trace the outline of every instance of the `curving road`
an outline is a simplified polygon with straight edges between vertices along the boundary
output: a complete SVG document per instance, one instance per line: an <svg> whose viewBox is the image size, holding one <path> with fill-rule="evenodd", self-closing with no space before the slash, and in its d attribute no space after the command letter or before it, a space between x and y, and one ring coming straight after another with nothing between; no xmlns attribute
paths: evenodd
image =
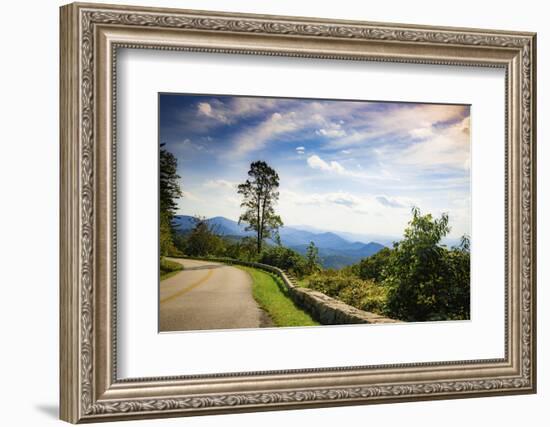
<svg viewBox="0 0 550 427"><path fill-rule="evenodd" d="M257 304L252 296L252 281L250 275L244 271L234 267L214 262L182 259L171 259L172 261L180 263L184 266L184 270L171 277L160 282L160 332L175 331L244 328L255 328L267 326L271 326L269 317Z"/></svg>

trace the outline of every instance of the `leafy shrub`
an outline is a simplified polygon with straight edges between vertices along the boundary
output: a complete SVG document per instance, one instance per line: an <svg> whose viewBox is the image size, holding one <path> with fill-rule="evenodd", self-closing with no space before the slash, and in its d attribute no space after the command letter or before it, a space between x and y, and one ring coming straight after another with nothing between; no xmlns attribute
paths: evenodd
<svg viewBox="0 0 550 427"><path fill-rule="evenodd" d="M430 214L422 215L418 209L413 209L413 217L405 231L403 240L395 246L384 270L384 285L390 288L388 296L388 312L391 316L410 321L465 319L469 317L469 289L470 285L469 262L469 240L465 237L460 247L450 250L440 245L440 241L450 230L448 223L448 217L445 213L438 219L434 219Z"/></svg>
<svg viewBox="0 0 550 427"><path fill-rule="evenodd" d="M371 280L363 280L354 275L348 274L341 271L327 270L327 271L316 273L308 278L308 287L319 291L327 295L340 300L350 305L362 310L384 314L386 310L386 304L388 289L378 284Z"/></svg>
<svg viewBox="0 0 550 427"><path fill-rule="evenodd" d="M346 287L350 286L353 279L353 277L334 270L327 270L325 271L316 273L308 277L308 287L323 293L329 296L337 298L342 290Z"/></svg>
<svg viewBox="0 0 550 427"><path fill-rule="evenodd" d="M185 252L187 255L199 257L208 256L224 256L225 248L225 243L222 238L215 233L204 218L195 218L196 224L190 233L185 243Z"/></svg>
<svg viewBox="0 0 550 427"><path fill-rule="evenodd" d="M231 243L227 243L225 250L225 256L230 258L239 260L253 262L258 260L257 251L257 244L254 238L246 237L238 241Z"/></svg>
<svg viewBox="0 0 550 427"><path fill-rule="evenodd" d="M308 277L307 286L363 310L375 312L394 318L411 321L468 319L470 307L470 262L469 239L465 236L458 247L450 249L440 244L441 240L450 230L448 223L448 217L445 213L439 218L433 218L430 214L422 215L418 209L413 209L413 217L405 231L403 240L395 244L393 249L385 249L355 265L337 271L331 270L319 272Z"/></svg>
<svg viewBox="0 0 550 427"><path fill-rule="evenodd" d="M386 287L382 286L371 280L357 280L350 286L343 288L339 295L339 298L346 303L362 310L373 312L380 314L386 314L387 310L387 297L389 289Z"/></svg>
<svg viewBox="0 0 550 427"><path fill-rule="evenodd" d="M366 280L370 279L376 282L380 282L382 280L384 271L392 252L390 248L384 248L373 255L361 260L357 266L357 275L362 279Z"/></svg>
<svg viewBox="0 0 550 427"><path fill-rule="evenodd" d="M305 259L297 252L282 246L271 246L264 249L261 253L258 259L258 262L277 267L290 272L294 274L298 277L302 277L306 274L307 268Z"/></svg>

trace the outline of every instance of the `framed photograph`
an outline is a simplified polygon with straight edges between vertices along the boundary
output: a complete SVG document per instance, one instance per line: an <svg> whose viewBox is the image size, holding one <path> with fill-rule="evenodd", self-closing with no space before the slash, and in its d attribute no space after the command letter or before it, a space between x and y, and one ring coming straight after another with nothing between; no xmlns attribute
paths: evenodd
<svg viewBox="0 0 550 427"><path fill-rule="evenodd" d="M61 7L61 220L60 347L61 418L72 423L221 413L529 393L536 392L536 327L535 34L528 33L88 4L73 4Z"/></svg>

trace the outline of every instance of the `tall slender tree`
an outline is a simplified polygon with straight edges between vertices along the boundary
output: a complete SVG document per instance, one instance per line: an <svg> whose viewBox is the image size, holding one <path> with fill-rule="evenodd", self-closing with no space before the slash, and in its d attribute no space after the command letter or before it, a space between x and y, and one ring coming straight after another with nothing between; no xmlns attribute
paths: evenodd
<svg viewBox="0 0 550 427"><path fill-rule="evenodd" d="M306 251L306 268L310 275L311 274L320 270L321 260L319 256L319 251L317 247L313 241L310 241Z"/></svg>
<svg viewBox="0 0 550 427"><path fill-rule="evenodd" d="M275 206L279 197L278 186L279 188L279 177L276 171L263 161L256 161L251 164L248 173L249 178L243 183L238 186L238 192L242 197L241 207L245 209L244 213L239 217L239 223L245 222L247 231L254 230L256 234L257 254L261 252L264 239L269 238L277 238L278 234L278 230L283 224L280 216L275 214Z"/></svg>
<svg viewBox="0 0 550 427"><path fill-rule="evenodd" d="M172 222L174 216L177 210L177 201L183 194L180 185L180 177L177 173L177 160L175 156L164 148L165 144L160 144L159 167L159 177L160 219L160 247L161 255L165 255L174 250L173 238L174 232Z"/></svg>

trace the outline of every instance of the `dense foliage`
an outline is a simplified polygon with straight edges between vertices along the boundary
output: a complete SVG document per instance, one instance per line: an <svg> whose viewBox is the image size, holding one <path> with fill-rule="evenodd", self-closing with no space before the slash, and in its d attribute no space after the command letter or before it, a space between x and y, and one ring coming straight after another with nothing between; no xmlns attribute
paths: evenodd
<svg viewBox="0 0 550 427"><path fill-rule="evenodd" d="M310 288L317 290L329 296L339 299L348 304L356 307L362 310L380 313L384 313L388 289L375 283L373 280L363 280L356 276L348 274L344 271L327 270L322 272L318 272L309 277L307 283Z"/></svg>
<svg viewBox="0 0 550 427"><path fill-rule="evenodd" d="M441 239L449 232L448 217L445 213L439 219L433 219L432 214L422 215L418 209L413 209L413 217L405 231L403 240L396 244L383 273L383 285L389 288L387 311L397 318L413 321L455 319L469 318L469 289L470 285L469 268L469 240L464 236L461 246L450 250L440 244Z"/></svg>
<svg viewBox="0 0 550 427"><path fill-rule="evenodd" d="M464 236L459 246L449 249L440 243L450 230L448 223L448 217L445 213L438 219L434 219L431 214L422 215L418 209L413 209L412 213L413 217L405 230L403 240L394 244L393 249L386 248L354 265L336 272L329 270L312 275L307 281L308 286L363 310L372 311L402 320L411 321L468 319L470 306L470 265L469 238Z"/></svg>
<svg viewBox="0 0 550 427"><path fill-rule="evenodd" d="M307 262L300 254L293 250L282 246L271 246L263 249L263 250L258 258L258 262L274 266L290 272L299 277L303 277L307 271Z"/></svg>
<svg viewBox="0 0 550 427"><path fill-rule="evenodd" d="M195 217L195 225L185 242L185 247L183 248L186 254L197 257L202 257L210 255L214 255L225 256L225 241L213 231L207 222L205 218L199 217Z"/></svg>
<svg viewBox="0 0 550 427"><path fill-rule="evenodd" d="M186 255L197 257L214 257L229 258L244 261L259 262L277 267L292 273L301 279L305 275L318 270L317 258L313 250L309 260L293 250L280 245L264 245L261 252L257 254L257 242L255 238L249 237L238 239L224 237L217 234L204 218L195 217L195 224L193 229L185 235L179 234L175 240L177 249Z"/></svg>
<svg viewBox="0 0 550 427"><path fill-rule="evenodd" d="M173 230L172 221L177 209L177 200L183 195L180 185L180 177L177 173L177 160L174 155L163 148L165 144L161 144L160 148L159 159L160 165L159 187L160 209L159 213L160 219L159 242L161 256L177 254L176 248L174 244L174 239L175 231Z"/></svg>
<svg viewBox="0 0 550 427"><path fill-rule="evenodd" d="M226 240L226 246L223 255L227 257L244 261L256 261L258 257L257 250L257 243L255 238L246 237L239 240L232 242Z"/></svg>
<svg viewBox="0 0 550 427"><path fill-rule="evenodd" d="M392 252L389 248L384 248L375 254L360 261L357 265L353 266L353 270L361 279L368 280L372 280L379 283L383 277L384 269L387 265Z"/></svg>

